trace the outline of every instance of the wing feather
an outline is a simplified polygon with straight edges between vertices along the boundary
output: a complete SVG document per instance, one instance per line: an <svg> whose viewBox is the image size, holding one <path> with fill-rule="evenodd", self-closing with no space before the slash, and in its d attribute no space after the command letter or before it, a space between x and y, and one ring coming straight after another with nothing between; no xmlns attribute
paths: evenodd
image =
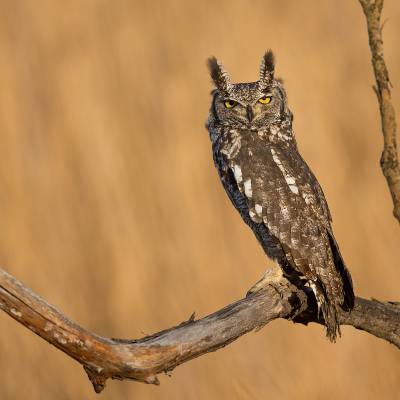
<svg viewBox="0 0 400 400"><path fill-rule="evenodd" d="M332 234L330 222L331 216L325 198L318 182L309 168L295 148L288 148L275 144L261 145L252 131L250 135L242 135L241 149L228 159L228 166L242 179L237 179L238 188L246 197L248 204L250 218L255 222L262 222L281 244L289 261L295 270L309 280L319 282L334 304L341 304L343 300L343 283L340 276L336 270L329 239Z"/></svg>

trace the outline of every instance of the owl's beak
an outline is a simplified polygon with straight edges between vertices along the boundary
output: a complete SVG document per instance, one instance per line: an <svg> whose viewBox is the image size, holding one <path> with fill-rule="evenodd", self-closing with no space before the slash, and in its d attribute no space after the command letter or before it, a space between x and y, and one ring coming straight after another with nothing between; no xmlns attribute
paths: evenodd
<svg viewBox="0 0 400 400"><path fill-rule="evenodd" d="M252 107L249 105L247 105L246 110L247 118L249 122L253 122L252 121L254 118L254 113Z"/></svg>

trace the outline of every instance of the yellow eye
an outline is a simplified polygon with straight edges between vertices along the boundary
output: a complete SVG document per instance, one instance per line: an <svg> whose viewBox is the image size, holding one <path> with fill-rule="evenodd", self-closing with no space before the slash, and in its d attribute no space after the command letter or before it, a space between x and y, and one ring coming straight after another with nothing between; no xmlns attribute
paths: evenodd
<svg viewBox="0 0 400 400"><path fill-rule="evenodd" d="M272 97L270 96L262 96L264 97L259 98L258 102L262 103L263 104L267 104L271 102Z"/></svg>
<svg viewBox="0 0 400 400"><path fill-rule="evenodd" d="M237 102L232 100L226 100L224 103L225 107L228 109L232 108L237 105Z"/></svg>

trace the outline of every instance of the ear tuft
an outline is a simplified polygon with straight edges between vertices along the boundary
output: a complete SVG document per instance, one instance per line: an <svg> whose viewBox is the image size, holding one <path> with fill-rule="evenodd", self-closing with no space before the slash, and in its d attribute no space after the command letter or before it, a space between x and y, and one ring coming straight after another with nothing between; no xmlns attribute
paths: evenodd
<svg viewBox="0 0 400 400"><path fill-rule="evenodd" d="M211 77L215 85L218 90L228 96L231 85L229 74L225 70L223 66L218 61L215 57L210 57L207 62Z"/></svg>
<svg viewBox="0 0 400 400"><path fill-rule="evenodd" d="M270 49L264 55L261 62L260 69L260 80L259 78L260 86L263 90L264 89L271 83L274 78L275 61L273 53Z"/></svg>

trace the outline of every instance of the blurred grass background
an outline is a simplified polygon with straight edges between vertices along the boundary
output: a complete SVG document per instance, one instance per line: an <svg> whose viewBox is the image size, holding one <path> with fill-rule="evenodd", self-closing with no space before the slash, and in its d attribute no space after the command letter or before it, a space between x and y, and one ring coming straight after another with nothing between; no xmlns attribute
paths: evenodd
<svg viewBox="0 0 400 400"><path fill-rule="evenodd" d="M186 2L182 0L159 2L85 0L64 2L49 0L0 1L0 265L79 323L103 336L135 338L170 326L188 318L194 310L201 317L242 296L269 265L251 232L242 222L223 191L212 162L209 139L204 125L208 112L211 86L204 62L209 55L219 56L236 81L256 80L260 58L266 48L274 49L277 60L277 75L284 78L295 120L294 126L301 151L323 185L333 215L335 233L354 279L357 295L385 300L400 300L399 227L392 216L390 196L379 167L382 138L376 98L371 88L373 80L365 21L358 1L339 0ZM97 397L79 365L0 312L0 399L247 399L400 399L400 353L387 343L351 328L343 328L343 338L334 346L326 340L321 326L302 327L278 320L256 334L250 334L226 348L180 366L170 378L161 376L161 387L125 382L109 382L106 391ZM396 0L386 0L384 17L388 19L384 31L386 59L394 87L393 102L400 113L400 3Z"/></svg>

